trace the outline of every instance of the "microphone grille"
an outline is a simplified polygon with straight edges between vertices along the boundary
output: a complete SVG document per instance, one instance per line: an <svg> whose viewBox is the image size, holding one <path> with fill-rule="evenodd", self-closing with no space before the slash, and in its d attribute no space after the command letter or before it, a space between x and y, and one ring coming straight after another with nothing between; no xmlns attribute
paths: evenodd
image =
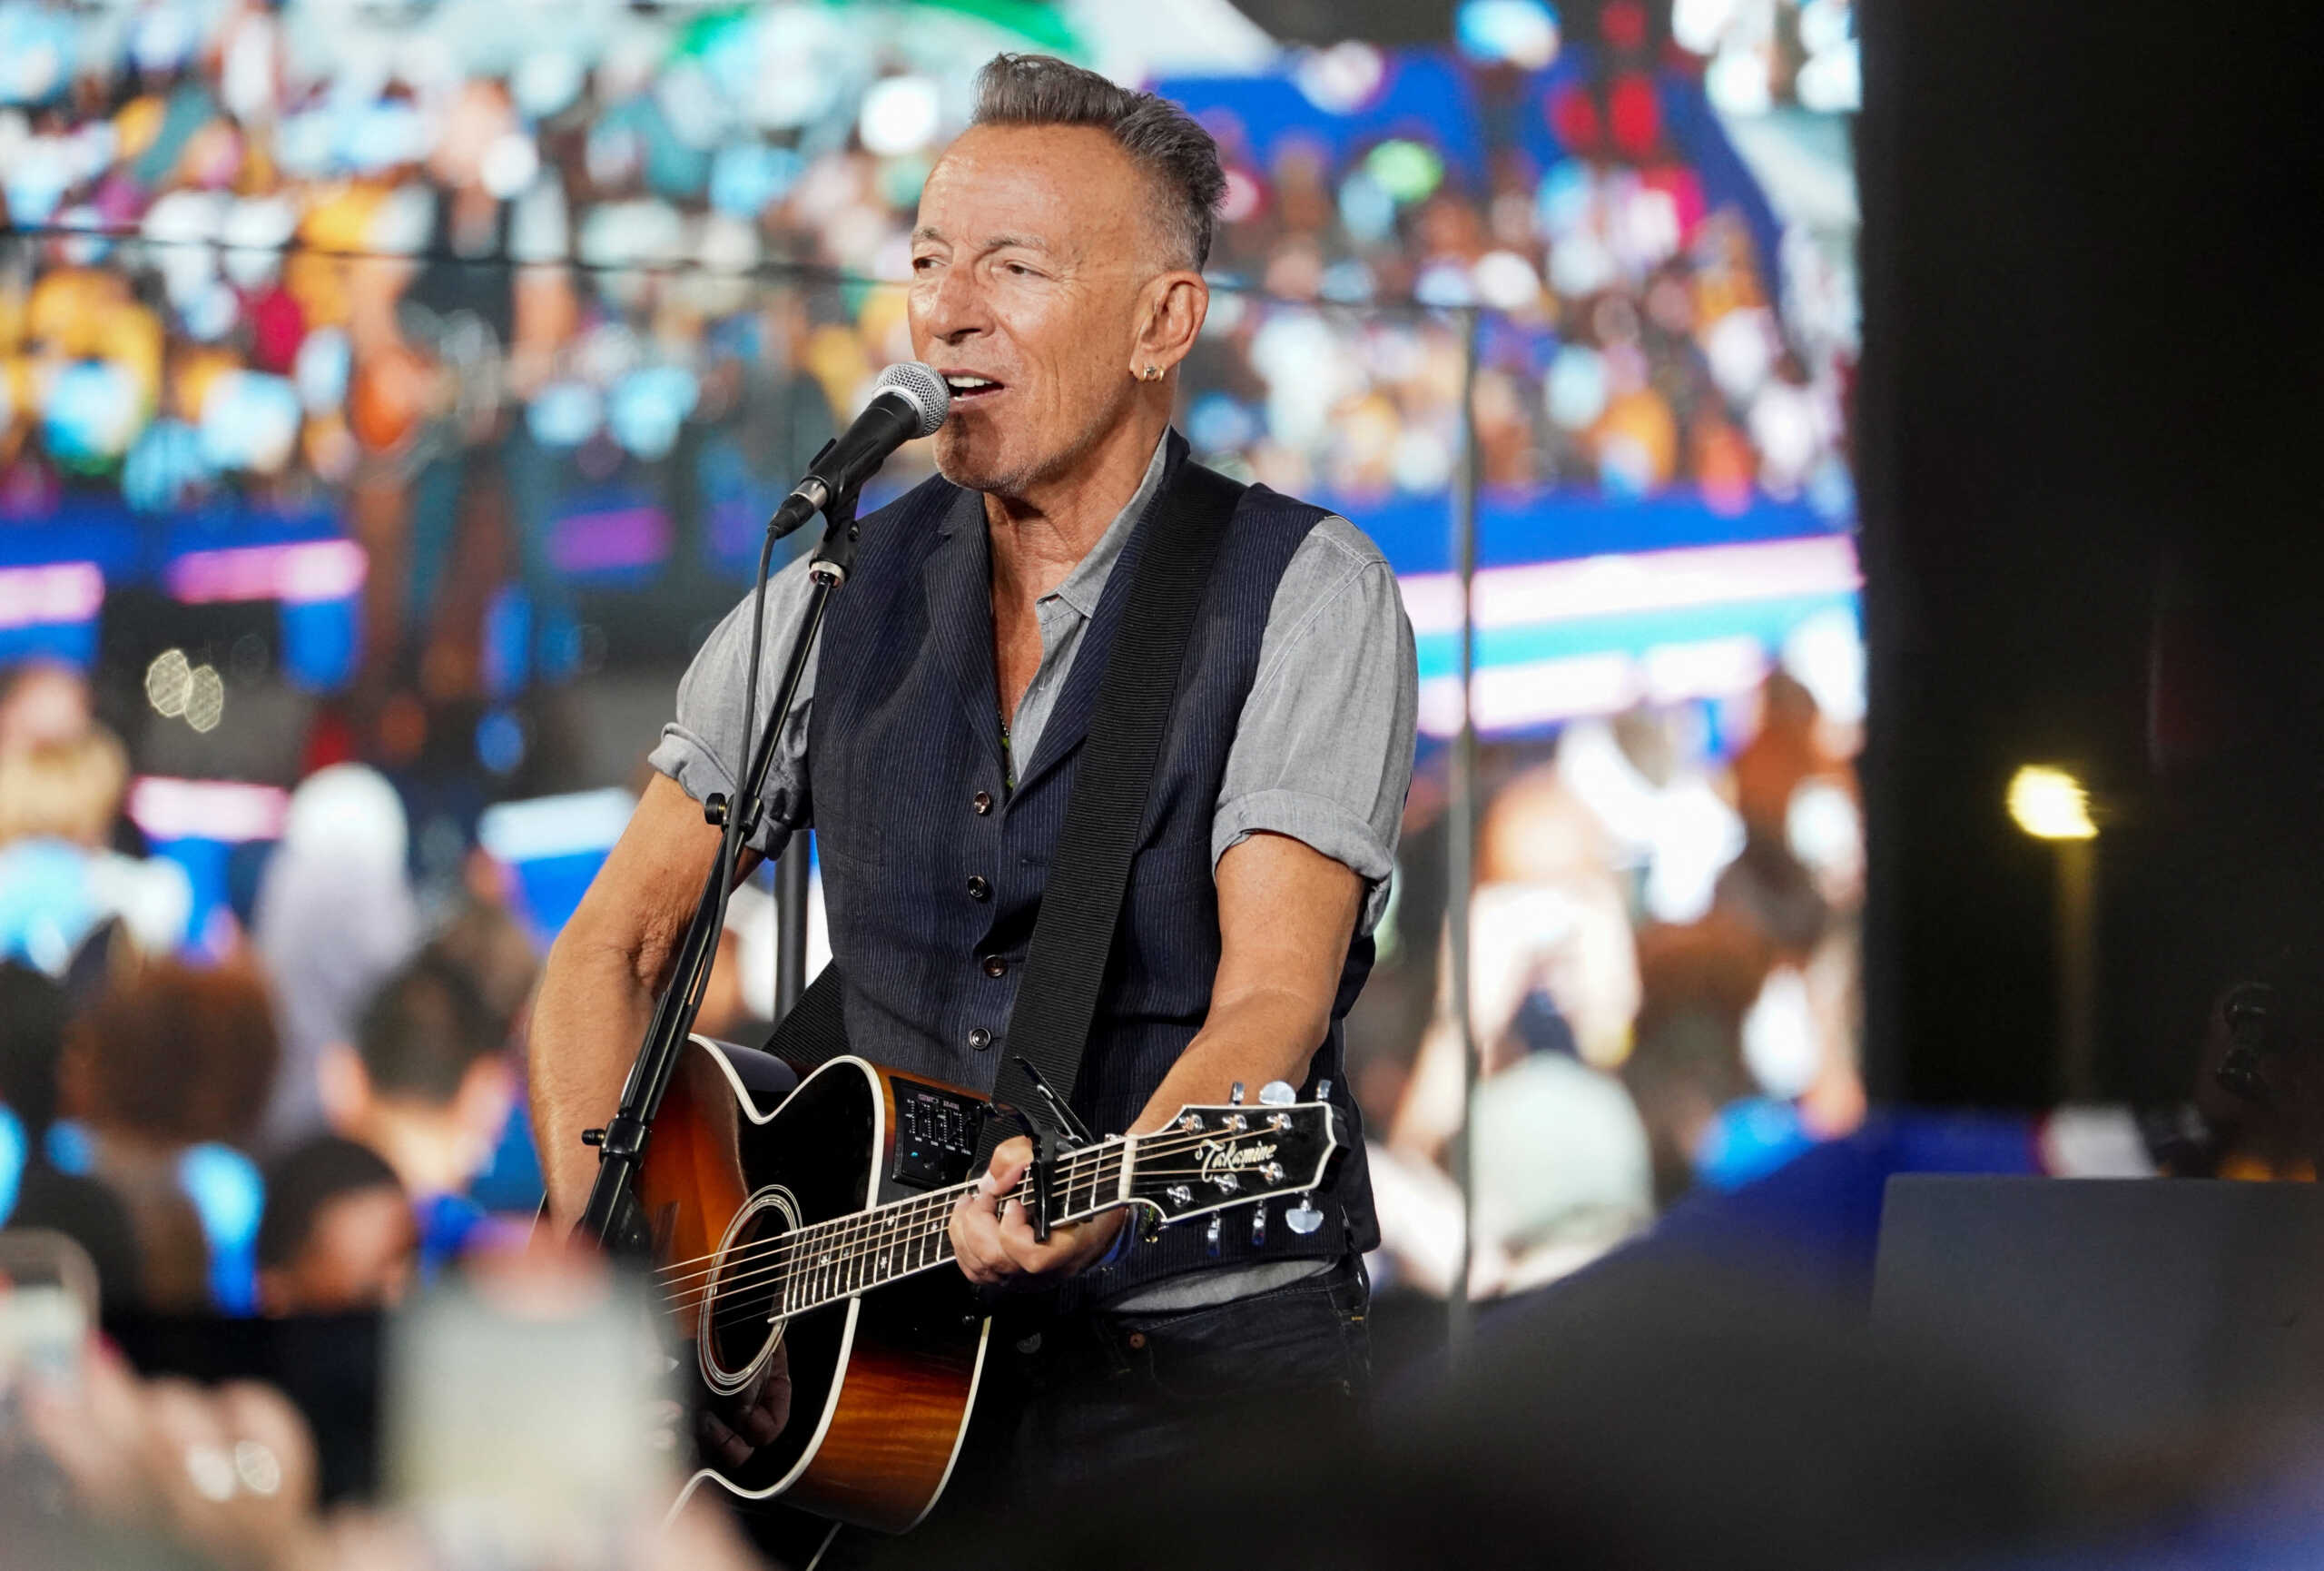
<svg viewBox="0 0 2324 1571"><path fill-rule="evenodd" d="M875 398L879 390L894 390L908 400L919 412L918 438L933 434L948 418L950 394L941 377L924 362L907 361L891 364L880 372L876 380Z"/></svg>

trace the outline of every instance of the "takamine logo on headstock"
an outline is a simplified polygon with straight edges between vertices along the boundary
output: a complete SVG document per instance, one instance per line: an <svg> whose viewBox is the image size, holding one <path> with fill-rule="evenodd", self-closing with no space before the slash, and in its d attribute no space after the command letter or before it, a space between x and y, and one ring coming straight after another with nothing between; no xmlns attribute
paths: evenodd
<svg viewBox="0 0 2324 1571"><path fill-rule="evenodd" d="M1326 1102L1294 1103L1287 1084L1267 1086L1258 1105L1187 1106L1168 1126L1130 1140L1133 1175L1128 1196L1150 1203L1159 1223L1289 1195L1306 1195L1320 1187L1341 1144L1335 1110Z"/></svg>
<svg viewBox="0 0 2324 1571"><path fill-rule="evenodd" d="M1276 1143L1269 1141L1232 1143L1214 1140L1204 1141L1196 1150L1197 1177L1207 1181L1221 1172L1230 1172L1269 1161L1277 1151Z"/></svg>

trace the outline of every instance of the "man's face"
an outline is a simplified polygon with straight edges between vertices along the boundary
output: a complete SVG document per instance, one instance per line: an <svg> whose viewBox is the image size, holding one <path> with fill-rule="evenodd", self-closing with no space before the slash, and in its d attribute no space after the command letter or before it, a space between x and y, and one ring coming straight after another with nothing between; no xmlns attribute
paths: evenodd
<svg viewBox="0 0 2324 1571"><path fill-rule="evenodd" d="M938 468L956 485L1009 497L1067 470L1130 410L1141 289L1164 268L1148 216L1151 186L1126 154L1095 127L975 127L953 143L925 183L913 242L910 320L915 353L946 377L953 393L950 416L935 437Z"/></svg>

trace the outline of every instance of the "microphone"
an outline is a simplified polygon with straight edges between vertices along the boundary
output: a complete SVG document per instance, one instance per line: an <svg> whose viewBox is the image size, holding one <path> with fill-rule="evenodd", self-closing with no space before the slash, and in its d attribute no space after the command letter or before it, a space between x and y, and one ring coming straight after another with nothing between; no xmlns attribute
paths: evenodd
<svg viewBox="0 0 2324 1571"><path fill-rule="evenodd" d="M879 374L874 397L852 424L815 457L808 474L772 516L768 526L770 538L781 538L806 523L834 497L851 491L874 474L898 447L909 440L932 434L948 417L950 394L941 377L923 362L909 361L891 365Z"/></svg>

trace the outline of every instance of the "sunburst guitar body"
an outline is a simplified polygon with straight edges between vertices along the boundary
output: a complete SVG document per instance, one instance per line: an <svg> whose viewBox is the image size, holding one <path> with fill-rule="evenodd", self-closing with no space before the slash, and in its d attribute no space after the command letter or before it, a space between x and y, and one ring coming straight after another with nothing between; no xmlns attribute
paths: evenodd
<svg viewBox="0 0 2324 1571"><path fill-rule="evenodd" d="M974 1092L891 1072L858 1057L833 1058L781 1096L790 1075L764 1055L693 1039L656 1115L635 1193L693 1404L697 1466L686 1491L711 1484L745 1500L778 1501L823 1517L894 1534L917 1524L940 1498L960 1453L983 1366L990 1323L952 1259L947 1232L951 1210L966 1190L988 1107ZM1295 1233L1321 1217L1306 1196L1323 1182L1341 1145L1335 1112L1325 1102L1300 1102L1278 1082L1255 1104L1187 1108L1164 1130L1057 1151L1028 1175L1014 1197L1055 1225L1130 1206L1148 1230L1232 1208L1267 1206Z"/></svg>

